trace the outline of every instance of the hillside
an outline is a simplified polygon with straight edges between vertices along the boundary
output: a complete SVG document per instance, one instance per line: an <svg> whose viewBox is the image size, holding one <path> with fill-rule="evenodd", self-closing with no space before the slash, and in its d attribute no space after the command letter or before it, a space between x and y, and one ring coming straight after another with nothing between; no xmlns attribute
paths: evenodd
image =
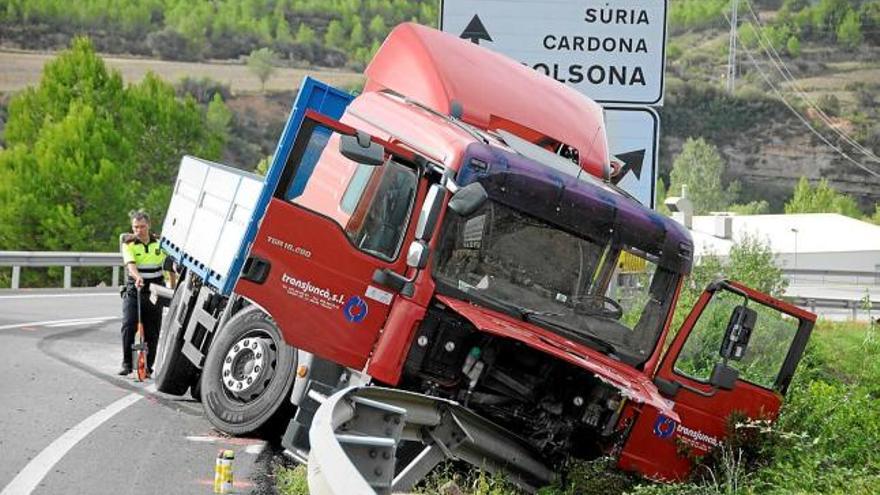
<svg viewBox="0 0 880 495"><path fill-rule="evenodd" d="M880 53L873 24L880 18L880 2L837 1L807 2L740 2L737 88L732 95L725 91L730 24L725 19L727 2L709 0L699 3L703 17L697 15L673 25L668 47L666 106L661 111L663 121L661 163L667 173L685 138L700 135L718 146L727 163L727 180L737 179L743 184L740 203L765 198L777 212L801 175L811 179L827 178L834 188L856 197L864 211L870 211L880 198L880 161L857 148L860 144L869 153L880 153L880 126L877 118L880 113ZM865 29L857 46L847 46L837 31L829 35L812 24L826 21L821 15L833 17L832 6L843 12L861 12ZM673 1L673 13L697 2Z"/></svg>
<svg viewBox="0 0 880 495"><path fill-rule="evenodd" d="M725 179L741 181L740 204L764 198L774 211L780 211L799 177L828 178L832 186L855 197L867 213L880 201L880 179L862 168L880 173L880 165L856 146L864 146L868 152L880 153L879 95L880 87L880 1L842 0L754 0L740 3L740 43L736 89L732 95L724 91L729 27L725 18L730 0L670 0L666 103L661 110L661 175L666 181L674 159L688 137L701 137L718 146L727 164ZM135 2L140 10L130 18L97 16L105 0L78 1L75 15L63 17L50 1L0 0L0 47L19 49L62 49L75 33L89 34L100 52L133 54L140 58L106 57L110 66L120 68L126 80L137 81L148 67L174 83L184 75L194 79L210 78L226 88L229 107L234 111L233 136L223 156L237 166L248 168L271 152L301 74L309 72L353 88L358 86L357 73L395 23L413 18L426 23L436 23L439 1L392 0L305 2L252 0L235 8L235 2L193 2L188 10L175 0ZM41 55L0 53L0 92L13 91L38 80ZM259 93L259 82L242 64L241 58L258 46L270 46L282 67L266 84L267 95ZM861 30L855 38L839 33L852 12L860 20ZM207 61L226 57L223 63L157 62L149 57ZM315 68L315 64L349 68L347 72ZM2 127L4 98L0 98L0 123ZM801 119L815 128L812 132Z"/></svg>

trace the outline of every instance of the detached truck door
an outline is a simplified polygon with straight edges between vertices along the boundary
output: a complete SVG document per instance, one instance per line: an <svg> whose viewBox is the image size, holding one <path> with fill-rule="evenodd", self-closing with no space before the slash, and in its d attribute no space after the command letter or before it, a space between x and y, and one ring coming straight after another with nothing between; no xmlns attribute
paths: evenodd
<svg viewBox="0 0 880 495"><path fill-rule="evenodd" d="M384 163L378 166L356 163L342 155L339 148L342 136L358 134L356 130L310 110L303 120L255 238L235 291L264 308L277 322L286 341L291 345L346 366L358 368L363 367L386 318L394 296L394 292L373 282L374 273L385 270L402 274L406 269L405 256L401 256L402 247L413 228L411 218L420 183L418 170L411 160L412 154L386 142L379 142L385 149Z"/></svg>
<svg viewBox="0 0 880 495"><path fill-rule="evenodd" d="M619 466L656 479L675 480L686 478L692 470L691 459L701 456L721 445L733 424L749 419L774 421L777 417L786 391L805 347L816 318L813 314L734 282L712 284L703 294L669 347L654 380L662 394L672 401L680 419L678 423L660 414L652 407L643 405L620 456Z"/></svg>

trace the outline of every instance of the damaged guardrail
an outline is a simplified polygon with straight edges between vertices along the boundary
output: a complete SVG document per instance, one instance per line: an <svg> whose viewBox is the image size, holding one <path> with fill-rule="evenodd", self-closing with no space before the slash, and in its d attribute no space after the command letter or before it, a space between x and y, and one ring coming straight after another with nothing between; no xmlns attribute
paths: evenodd
<svg viewBox="0 0 880 495"><path fill-rule="evenodd" d="M527 444L511 432L452 401L400 390L367 386L345 388L324 399L315 416L309 434L311 449L308 460L308 480L311 493L323 495L386 494L408 490L422 479L439 463L448 459L462 460L491 473L503 471L510 480L527 490L533 491L552 480L553 474ZM419 442L425 447L397 473L397 448L402 441Z"/></svg>

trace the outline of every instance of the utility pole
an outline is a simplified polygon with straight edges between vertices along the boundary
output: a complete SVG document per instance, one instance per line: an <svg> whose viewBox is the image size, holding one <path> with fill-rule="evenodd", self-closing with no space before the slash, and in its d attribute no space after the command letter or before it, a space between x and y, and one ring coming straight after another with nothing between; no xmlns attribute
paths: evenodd
<svg viewBox="0 0 880 495"><path fill-rule="evenodd" d="M731 24L728 55L727 86L727 90L729 94L733 94L735 88L736 68L737 27L738 23L737 12L738 0L731 0L731 9L730 24Z"/></svg>

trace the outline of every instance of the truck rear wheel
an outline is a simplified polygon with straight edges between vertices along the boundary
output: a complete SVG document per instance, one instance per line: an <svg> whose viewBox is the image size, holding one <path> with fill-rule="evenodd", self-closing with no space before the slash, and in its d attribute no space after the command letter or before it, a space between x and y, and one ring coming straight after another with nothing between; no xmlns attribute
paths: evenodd
<svg viewBox="0 0 880 495"><path fill-rule="evenodd" d="M279 411L289 411L288 395L295 377L294 371L297 359L296 349L286 344L272 319L256 307L235 315L219 332L212 344L205 363L200 384L201 399L209 421L219 429L225 432L238 435L252 432L268 424Z"/></svg>
<svg viewBox="0 0 880 495"><path fill-rule="evenodd" d="M184 309L183 298L188 292L185 281L181 281L174 293L166 314L162 322L161 333L155 363L154 380L158 391L173 395L183 395L192 384L198 382L198 370L181 351L183 343L183 329L178 317L180 312Z"/></svg>

